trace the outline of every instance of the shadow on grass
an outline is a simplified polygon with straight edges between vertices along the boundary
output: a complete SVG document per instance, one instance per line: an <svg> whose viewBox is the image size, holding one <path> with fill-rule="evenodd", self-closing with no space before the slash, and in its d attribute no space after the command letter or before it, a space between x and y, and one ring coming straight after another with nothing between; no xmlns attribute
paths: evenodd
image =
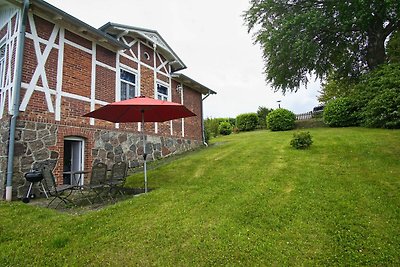
<svg viewBox="0 0 400 267"><path fill-rule="evenodd" d="M54 197L44 198L31 199L28 205L43 207L47 208L53 209L58 211L76 215L81 214L92 211L99 210L110 205L118 204L116 203L127 200L144 194L144 188L123 188L118 192L104 194L99 197L95 194L91 192L84 192L74 191L69 198L73 203L64 204L61 200L56 200L48 207L48 205L53 198ZM148 188L148 193L156 189L152 188Z"/></svg>

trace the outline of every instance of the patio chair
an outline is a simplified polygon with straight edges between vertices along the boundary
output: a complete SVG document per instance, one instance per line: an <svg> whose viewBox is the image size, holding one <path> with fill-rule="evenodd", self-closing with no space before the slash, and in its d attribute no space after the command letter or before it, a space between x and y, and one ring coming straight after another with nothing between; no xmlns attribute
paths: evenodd
<svg viewBox="0 0 400 267"><path fill-rule="evenodd" d="M111 175L106 184L110 187L109 191L111 198L112 196L112 191L114 191L123 195L123 187L125 183L127 174L127 163L125 162L118 162L112 165Z"/></svg>
<svg viewBox="0 0 400 267"><path fill-rule="evenodd" d="M63 202L66 205L70 204L74 204L68 197L72 194L74 187L73 185L57 185L56 181L51 168L49 166L45 165L41 168L41 171L43 176L43 180L41 181L45 188L45 190L50 197L54 198L48 203L47 207L51 207L49 206L57 199L62 200L56 205L56 209L57 208L59 204Z"/></svg>
<svg viewBox="0 0 400 267"><path fill-rule="evenodd" d="M107 165L103 163L100 162L93 165L91 172L90 180L89 184L83 186L84 189L87 189L95 193L95 198L100 198L101 201L105 201L104 200L101 195L101 194L105 189L106 185L107 173ZM87 198L90 203L93 204L90 200L91 199Z"/></svg>

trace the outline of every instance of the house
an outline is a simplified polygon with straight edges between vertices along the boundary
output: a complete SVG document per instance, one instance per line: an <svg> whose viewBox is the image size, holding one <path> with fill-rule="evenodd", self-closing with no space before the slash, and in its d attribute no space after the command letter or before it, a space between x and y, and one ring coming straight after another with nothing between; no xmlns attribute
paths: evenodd
<svg viewBox="0 0 400 267"><path fill-rule="evenodd" d="M0 0L0 193L9 199L16 196L20 197L27 191L23 175L30 170L39 168L44 164L50 164L59 184L71 182L71 172L90 169L93 163L100 161L109 165L119 161L127 161L130 167L138 166L142 162L143 147L140 141L141 123L117 124L81 116L109 103L138 96L142 96L182 103L198 116L162 123L146 123L144 130L147 136L147 144L148 159L152 160L189 150L202 145L204 140L202 126L203 100L214 91L185 75L180 72L187 67L157 31L113 23L108 23L97 29L64 12L42 0Z"/></svg>

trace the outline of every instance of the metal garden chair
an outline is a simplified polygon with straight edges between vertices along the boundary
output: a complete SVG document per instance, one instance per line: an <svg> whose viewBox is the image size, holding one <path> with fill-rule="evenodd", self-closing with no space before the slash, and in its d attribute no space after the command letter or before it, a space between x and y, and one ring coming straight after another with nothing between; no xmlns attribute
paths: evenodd
<svg viewBox="0 0 400 267"><path fill-rule="evenodd" d="M101 195L107 185L106 186L107 172L107 165L99 162L93 165L91 172L90 180L89 184L83 186L84 189L87 189L95 193L96 197L96 198L100 198L101 201L105 201L104 200ZM90 203L93 204L90 200L91 199L87 198Z"/></svg>
<svg viewBox="0 0 400 267"><path fill-rule="evenodd" d="M125 183L127 174L127 166L126 162L118 162L114 164L113 164L110 178L107 180L106 184L110 187L109 191L111 198L112 196L112 191L114 191L123 195L123 187Z"/></svg>
<svg viewBox="0 0 400 267"><path fill-rule="evenodd" d="M74 187L73 185L57 185L56 181L51 168L47 165L44 165L41 170L43 177L42 183L44 186L46 191L49 196L53 197L53 199L48 203L47 207L51 207L49 206L57 199L62 200L56 205L56 209L57 208L59 204L63 202L65 205L70 204L74 204L68 197L72 194Z"/></svg>

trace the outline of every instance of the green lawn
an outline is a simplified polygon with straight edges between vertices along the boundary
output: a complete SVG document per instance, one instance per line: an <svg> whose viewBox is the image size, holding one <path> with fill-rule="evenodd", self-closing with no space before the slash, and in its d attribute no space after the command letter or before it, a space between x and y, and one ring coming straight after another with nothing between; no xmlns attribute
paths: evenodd
<svg viewBox="0 0 400 267"><path fill-rule="evenodd" d="M400 266L400 131L355 128L339 129L321 128L310 130L314 141L311 149L303 151L292 149L289 144L294 132L280 132L258 131L213 139L213 145L149 172L149 186L156 189L148 194L133 198L105 208L80 215L72 215L17 202L10 203L0 202L0 266L51 266L55 265L94 266L156 265L161 266L225 265L229 266L292 265L385 265ZM129 178L128 185L135 186L142 183L142 174Z"/></svg>

